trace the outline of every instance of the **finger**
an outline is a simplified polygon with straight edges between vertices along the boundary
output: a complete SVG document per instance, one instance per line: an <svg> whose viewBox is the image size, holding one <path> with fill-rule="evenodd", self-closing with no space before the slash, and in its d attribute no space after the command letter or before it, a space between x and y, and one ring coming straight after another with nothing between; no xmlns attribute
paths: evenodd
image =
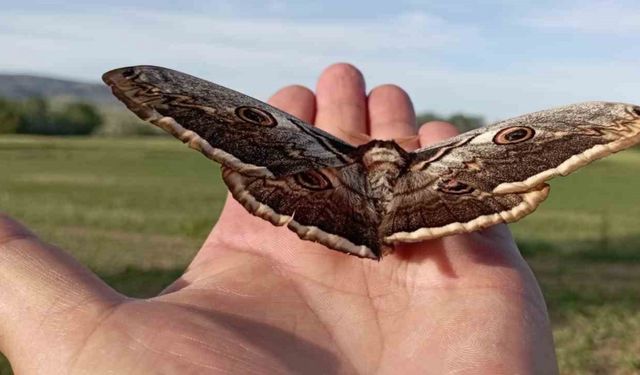
<svg viewBox="0 0 640 375"><path fill-rule="evenodd" d="M293 85L282 88L278 91L270 98L268 103L281 110L291 114L305 122L312 123L314 120L316 108L315 107L315 95L311 90L303 86L297 85Z"/></svg>
<svg viewBox="0 0 640 375"><path fill-rule="evenodd" d="M124 299L92 273L67 254L53 246L43 243L24 227L5 215L0 214L0 289L2 293L2 303L0 303L0 324L2 351L10 357L28 353L15 353L20 348L27 347L27 343L35 344L39 342L56 341L56 336L82 334L75 327L90 326L83 323L95 320L119 301Z"/></svg>
<svg viewBox="0 0 640 375"><path fill-rule="evenodd" d="M384 85L376 87L372 90L368 97L369 126L371 137L377 139L400 139L416 135L417 133L417 127L415 123L415 112L411 101L407 93L400 87L393 85ZM420 145L417 138L408 144L403 146L410 149L415 149Z"/></svg>
<svg viewBox="0 0 640 375"><path fill-rule="evenodd" d="M451 124L447 122L439 121L432 121L428 122L421 126L418 132L420 141L420 146L423 147L430 145L449 138L458 135L459 131Z"/></svg>
<svg viewBox="0 0 640 375"><path fill-rule="evenodd" d="M367 130L365 82L361 72L351 64L339 63L330 66L322 73L318 81L316 93L317 112L315 122L316 126L337 136L344 137L353 134L366 134Z"/></svg>

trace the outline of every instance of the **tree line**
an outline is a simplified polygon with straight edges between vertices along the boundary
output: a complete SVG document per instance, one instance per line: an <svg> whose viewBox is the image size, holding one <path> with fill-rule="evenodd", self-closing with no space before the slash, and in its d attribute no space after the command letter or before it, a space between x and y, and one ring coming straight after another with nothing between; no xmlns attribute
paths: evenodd
<svg viewBox="0 0 640 375"><path fill-rule="evenodd" d="M0 98L0 134L14 133L19 134L60 135L89 135L95 132L103 122L103 118L95 106L82 102L70 102L53 107L50 102L41 97L34 97L20 101L16 101L8 99Z"/></svg>
<svg viewBox="0 0 640 375"><path fill-rule="evenodd" d="M460 132L464 132L485 126L486 122L482 116L472 115L461 113L455 113L449 116L442 116L431 112L427 112L417 116L417 124L420 126L426 122L435 121L444 121L453 124Z"/></svg>
<svg viewBox="0 0 640 375"><path fill-rule="evenodd" d="M155 135L159 133L154 127L143 123L129 113L125 116L111 114L105 118L101 111L93 105L83 102L69 102L55 106L43 97L35 97L19 101L0 98L0 134L14 133L19 134L62 135L89 135L94 134L104 125L100 135L127 135L131 134L144 135ZM432 112L428 112L419 115L416 122L421 125L429 121L446 121L452 123L462 132L474 129L485 125L484 117L458 113L448 116L441 116Z"/></svg>

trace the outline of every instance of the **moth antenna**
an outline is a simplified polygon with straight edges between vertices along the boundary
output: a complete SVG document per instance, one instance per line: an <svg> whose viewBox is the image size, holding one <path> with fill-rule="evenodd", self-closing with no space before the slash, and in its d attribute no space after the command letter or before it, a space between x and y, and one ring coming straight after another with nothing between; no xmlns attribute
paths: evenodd
<svg viewBox="0 0 640 375"><path fill-rule="evenodd" d="M340 138L347 141L352 144L358 145L361 144L365 144L371 141L372 137L367 134L358 132L352 132L339 127L338 130L341 134L340 133Z"/></svg>

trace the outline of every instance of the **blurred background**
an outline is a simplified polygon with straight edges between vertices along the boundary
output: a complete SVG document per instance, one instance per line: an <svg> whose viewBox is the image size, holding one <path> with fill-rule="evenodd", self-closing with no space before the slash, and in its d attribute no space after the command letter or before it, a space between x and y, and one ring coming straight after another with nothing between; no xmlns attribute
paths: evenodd
<svg viewBox="0 0 640 375"><path fill-rule="evenodd" d="M640 103L640 8L635 1L416 1L233 1L185 2L120 0L103 2L69 0L65 2L0 1L0 208L28 225L47 240L66 249L117 289L134 296L153 296L182 272L217 218L226 193L216 165L128 113L99 80L102 73L113 68L139 64L161 65L195 75L264 100L280 87L295 83L313 88L318 75L328 65L342 60L362 69L369 88L387 82L402 86L412 97L421 122L432 119L452 120L462 131L519 114L580 101L599 100ZM532 215L511 226L520 247L540 281L551 315L562 373L640 373L640 151L636 148L603 160L566 178L553 180L551 197ZM174 197L175 190L189 197L189 206ZM1 362L0 373L12 373L6 362Z"/></svg>

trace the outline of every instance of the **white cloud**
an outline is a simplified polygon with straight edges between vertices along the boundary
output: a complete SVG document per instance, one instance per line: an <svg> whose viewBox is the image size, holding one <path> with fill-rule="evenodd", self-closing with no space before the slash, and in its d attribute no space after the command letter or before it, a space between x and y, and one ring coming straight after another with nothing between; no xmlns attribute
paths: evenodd
<svg viewBox="0 0 640 375"><path fill-rule="evenodd" d="M267 4L267 9L272 12L277 13L282 13L287 9L287 5L285 1L281 0L269 0Z"/></svg>
<svg viewBox="0 0 640 375"><path fill-rule="evenodd" d="M403 14L381 20L311 20L220 18L208 15L152 12L137 12L132 10L123 14L110 13L94 14L39 14L1 13L0 18L1 29L0 41L10 59L2 59L0 68L15 67L18 63L28 69L50 68L52 64L68 65L71 55L74 60L94 64L98 61L155 61L176 65L191 61L190 65L206 63L215 65L256 67L263 68L271 64L306 64L329 58L340 59L352 59L362 56L374 59L394 54L409 54L454 44L459 40L467 39L470 32L468 28L449 25L441 19L423 13Z"/></svg>
<svg viewBox="0 0 640 375"><path fill-rule="evenodd" d="M413 98L417 110L433 110L443 113L461 111L482 114L493 120L558 105L587 100L605 100L639 102L636 61L613 61L587 64L577 59L561 61L551 55L544 61L520 62L499 58L493 68L477 69L473 63L476 52L486 61L491 52L484 52L482 39L475 27L455 24L434 15L422 12L404 13L382 19L343 19L339 20L267 18L242 18L237 15L217 16L131 9L117 13L108 11L79 14L24 13L9 11L0 12L0 71L31 72L96 81L104 71L125 65L152 64L174 68L264 99L282 85L297 83L313 86L320 71L329 64L338 61L349 61L362 68L369 86L391 82L406 88ZM463 63L455 68L445 56L454 52ZM469 48L473 48L473 53L464 53Z"/></svg>
<svg viewBox="0 0 640 375"><path fill-rule="evenodd" d="M451 48L462 42L479 44L472 28L449 24L445 20L422 12L404 13L382 19L298 20L293 19L218 17L209 15L128 10L118 13L106 12L83 14L63 14L6 12L0 13L0 43L3 47L0 71L29 72L96 81L104 71L117 67L138 64L150 64L170 67L196 75L264 99L278 87L295 82L313 86L318 73L328 65L337 61L349 61L362 67L373 82L394 79L405 62L424 70L439 49Z"/></svg>
<svg viewBox="0 0 640 375"><path fill-rule="evenodd" d="M640 32L640 9L637 2L627 3L616 1L601 1L591 2L583 1L567 6L560 6L550 9L546 12L528 17L523 20L526 25L544 29L570 30L583 33L606 34L632 34Z"/></svg>
<svg viewBox="0 0 640 375"><path fill-rule="evenodd" d="M448 70L436 70L424 71L413 78L414 84L410 85L410 92L416 101L416 108L447 108L447 111L460 111L487 115L488 120L493 121L507 118L530 112L577 102L590 101L616 101L640 104L640 96L638 92L637 65L634 61L613 61L608 64L581 64L574 61L561 62L557 61L552 64L548 62L530 63L502 71L484 72L464 72Z"/></svg>

